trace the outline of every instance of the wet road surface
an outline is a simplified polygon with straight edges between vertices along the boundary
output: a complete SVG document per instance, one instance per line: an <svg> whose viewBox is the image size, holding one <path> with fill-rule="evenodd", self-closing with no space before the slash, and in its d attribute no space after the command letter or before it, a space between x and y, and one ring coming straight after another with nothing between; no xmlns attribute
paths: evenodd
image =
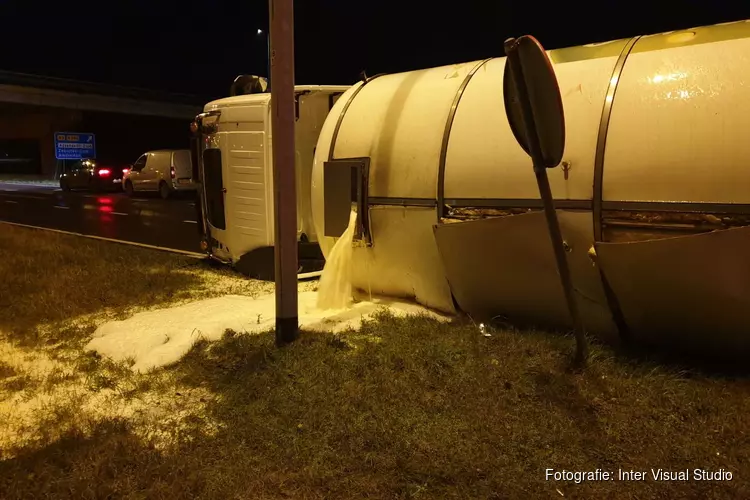
<svg viewBox="0 0 750 500"><path fill-rule="evenodd" d="M155 195L136 194L132 199L122 193L63 192L57 187L37 185L0 183L0 220L9 222L59 230L191 252L200 252L200 238L195 203L190 194L164 200Z"/></svg>

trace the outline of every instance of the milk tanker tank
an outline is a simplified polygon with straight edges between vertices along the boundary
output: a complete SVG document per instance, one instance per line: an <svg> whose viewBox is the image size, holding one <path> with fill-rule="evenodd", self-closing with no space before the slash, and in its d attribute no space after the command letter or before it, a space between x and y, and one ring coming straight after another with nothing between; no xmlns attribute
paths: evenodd
<svg viewBox="0 0 750 500"><path fill-rule="evenodd" d="M655 342L735 353L747 352L750 303L750 54L750 20L548 51L561 91L566 121L566 144L561 166L548 171L579 306L588 332L615 341L626 335L637 342ZM502 94L505 57L372 78L355 85L340 98L325 121L317 145L313 169L312 198L314 223L325 256L346 228L352 203L358 212L353 263L353 286L377 294L412 298L427 306L450 313L460 308L478 321L500 316L544 326L572 327L559 280L531 161L517 143L507 123Z"/></svg>

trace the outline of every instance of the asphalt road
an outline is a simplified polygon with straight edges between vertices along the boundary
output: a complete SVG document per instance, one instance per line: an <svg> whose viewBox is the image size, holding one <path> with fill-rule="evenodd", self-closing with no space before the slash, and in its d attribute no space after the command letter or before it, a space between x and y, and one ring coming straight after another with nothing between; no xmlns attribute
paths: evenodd
<svg viewBox="0 0 750 500"><path fill-rule="evenodd" d="M189 196L163 200L156 195L137 195L132 198L120 193L62 192L59 188L53 187L4 183L0 182L0 220L9 222L59 230L192 252L200 252L200 238L195 203Z"/></svg>

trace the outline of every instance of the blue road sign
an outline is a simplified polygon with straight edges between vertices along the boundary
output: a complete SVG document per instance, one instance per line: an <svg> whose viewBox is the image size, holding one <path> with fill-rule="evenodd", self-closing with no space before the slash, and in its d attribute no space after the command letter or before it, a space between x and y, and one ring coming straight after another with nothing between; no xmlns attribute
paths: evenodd
<svg viewBox="0 0 750 500"><path fill-rule="evenodd" d="M57 132L55 135L55 147L56 159L61 160L75 160L87 158L96 158L95 135L90 133L64 132Z"/></svg>

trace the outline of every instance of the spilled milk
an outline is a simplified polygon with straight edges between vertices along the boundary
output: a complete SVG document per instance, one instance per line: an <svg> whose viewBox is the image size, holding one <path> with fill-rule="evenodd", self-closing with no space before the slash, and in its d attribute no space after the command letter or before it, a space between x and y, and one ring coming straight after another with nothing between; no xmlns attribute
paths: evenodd
<svg viewBox="0 0 750 500"><path fill-rule="evenodd" d="M351 211L348 227L343 234L336 242L326 261L318 287L317 308L321 310L336 309L343 309L349 307L352 301L352 268L353 240L357 217L356 211Z"/></svg>

